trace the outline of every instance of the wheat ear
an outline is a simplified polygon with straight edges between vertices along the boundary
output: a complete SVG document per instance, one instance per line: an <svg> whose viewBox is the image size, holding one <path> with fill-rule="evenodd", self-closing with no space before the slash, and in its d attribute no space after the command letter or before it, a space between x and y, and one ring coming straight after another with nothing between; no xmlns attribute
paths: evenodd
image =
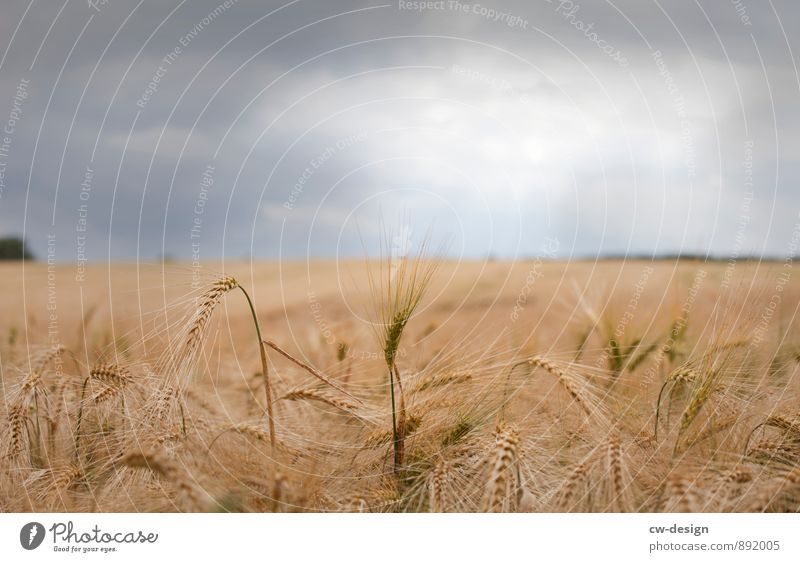
<svg viewBox="0 0 800 562"><path fill-rule="evenodd" d="M356 412L357 408L354 404L346 401L328 396L318 390L311 388L294 390L281 398L287 400L308 400L315 401L326 404L347 413L358 417Z"/></svg>
<svg viewBox="0 0 800 562"><path fill-rule="evenodd" d="M274 454L276 444L275 439L274 416L267 358L263 337L254 304L248 292L238 282L235 278L228 276L215 281L211 286L202 296L190 328L186 344L185 357L191 358L195 353L203 338L205 327L212 314L214 309L226 293L238 288L244 295L250 310L256 332L262 368L262 375L264 379L265 397L271 449Z"/></svg>
<svg viewBox="0 0 800 562"><path fill-rule="evenodd" d="M213 282L209 288L201 295L187 335L185 346L185 356L189 357L193 356L203 339L205 332L205 328L212 315L214 310L226 293L240 286L234 277L224 277Z"/></svg>
<svg viewBox="0 0 800 562"><path fill-rule="evenodd" d="M581 483L584 482L593 463L594 459L590 456L574 468L565 482L560 492L560 498L558 502L558 506L560 510L568 510L571 506L571 501Z"/></svg>
<svg viewBox="0 0 800 562"><path fill-rule="evenodd" d="M498 426L495 433L495 448L492 469L487 486L486 501L486 510L492 512L504 510L504 504L510 487L514 493L510 496L516 499L516 475L513 468L518 459L518 449L519 439L517 430L502 421Z"/></svg>
<svg viewBox="0 0 800 562"><path fill-rule="evenodd" d="M618 508L623 512L627 511L624 499L624 486L623 477L622 454L620 439L618 435L613 435L608 441L607 449L609 468L614 495L614 500L617 504Z"/></svg>
<svg viewBox="0 0 800 562"><path fill-rule="evenodd" d="M679 383L692 383L700 376L695 370L688 368L681 368L676 370L667 377L661 387L658 395L655 413L654 440L657 441L658 433L658 427L660 415L660 410L663 394L669 385L672 385L673 389L670 394L671 398L675 385Z"/></svg>
<svg viewBox="0 0 800 562"><path fill-rule="evenodd" d="M128 454L121 459L121 464L133 468L144 468L169 481L177 488L179 496L187 511L207 511L205 503L202 498L204 494L189 477L188 473L160 451L153 451L149 452L136 452Z"/></svg>
<svg viewBox="0 0 800 562"><path fill-rule="evenodd" d="M549 360L540 356L536 356L526 361L533 369L538 367L543 369L549 373L555 376L564 389L568 392L575 402L590 416L593 412L582 395L580 390L569 376L568 371L559 367Z"/></svg>
<svg viewBox="0 0 800 562"><path fill-rule="evenodd" d="M764 488L758 492L748 506L747 511L763 512L767 510L778 498L787 493L787 489L792 490L800 488L800 469L794 467L794 469L781 475L774 477L768 481Z"/></svg>
<svg viewBox="0 0 800 562"><path fill-rule="evenodd" d="M429 485L429 510L433 513L442 513L446 511L446 490L449 479L449 467L447 462L444 458L440 458L435 465L431 477Z"/></svg>
<svg viewBox="0 0 800 562"><path fill-rule="evenodd" d="M13 458L23 451L23 432L27 416L24 406L19 403L12 405L9 409L8 416L10 431L10 443L8 456Z"/></svg>

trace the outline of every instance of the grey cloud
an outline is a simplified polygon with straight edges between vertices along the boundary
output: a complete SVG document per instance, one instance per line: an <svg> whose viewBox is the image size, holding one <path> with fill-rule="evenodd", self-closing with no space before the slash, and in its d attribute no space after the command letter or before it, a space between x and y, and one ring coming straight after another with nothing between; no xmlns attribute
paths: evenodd
<svg viewBox="0 0 800 562"><path fill-rule="evenodd" d="M192 251L191 231L202 199L202 256L318 256L364 252L358 231L377 228L376 213L391 219L413 210L420 231L431 222L451 239L451 252L470 256L534 254L545 236L558 235L561 255L613 252L734 251L744 178L744 142L753 140L755 200L745 248L781 255L800 208L796 146L800 87L792 57L800 8L793 2L743 3L745 13L729 2L589 2L505 1L465 2L469 9L415 12L363 1L237 2L222 12L214 0L183 2L111 1L97 12L84 3L67 3L30 70L31 62L62 4L34 5L22 21L0 71L0 125L7 119L20 78L30 79L29 97L13 135L0 203L0 227L6 233L24 231L36 252L43 254L46 233L55 233L61 242L59 259L73 260L80 204L88 205L88 255L94 259L151 259L163 253L187 259ZM28 4L20 1L3 5L0 32L8 42ZM490 19L484 8L527 22L525 28ZM93 169L91 198L83 202L80 187L88 165ZM618 49L630 64L616 63L596 42ZM138 105L160 65L165 68L148 100ZM286 204L308 167L314 168L289 209ZM213 186L203 191L203 172L213 164ZM337 142L362 134L367 139L337 150ZM332 146L336 150L317 168L311 163ZM650 49L660 49L665 67L659 68ZM668 71L677 90L671 92L661 70ZM162 60L179 46L182 50L170 64ZM592 23L589 33L575 28Z"/></svg>

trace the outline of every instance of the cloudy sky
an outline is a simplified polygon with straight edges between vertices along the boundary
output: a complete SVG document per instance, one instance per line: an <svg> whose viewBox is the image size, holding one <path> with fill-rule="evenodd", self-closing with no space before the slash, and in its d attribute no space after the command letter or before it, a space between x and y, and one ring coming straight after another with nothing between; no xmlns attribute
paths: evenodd
<svg viewBox="0 0 800 562"><path fill-rule="evenodd" d="M45 256L50 242L58 260L154 259L163 254L184 259L360 256L372 250L383 225L401 225L409 240L419 240L431 227L434 237L446 239L450 254L472 258L533 256L557 247L559 257L631 253L708 252L719 255L786 255L800 219L800 81L795 63L800 57L800 6L790 0L681 0L416 2L341 0L254 1L184 0L8 0L0 12L0 235L24 234L35 253Z"/></svg>

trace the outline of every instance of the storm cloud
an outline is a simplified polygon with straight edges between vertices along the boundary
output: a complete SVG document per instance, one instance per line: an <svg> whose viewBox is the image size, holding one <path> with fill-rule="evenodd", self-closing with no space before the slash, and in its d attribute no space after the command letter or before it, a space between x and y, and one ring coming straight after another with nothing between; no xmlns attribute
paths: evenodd
<svg viewBox="0 0 800 562"><path fill-rule="evenodd" d="M183 259L359 256L369 250L383 224L406 222L412 239L431 234L447 240L449 254L468 258L532 256L549 240L558 240L558 257L611 254L708 253L716 255L786 255L800 213L800 81L796 66L800 7L789 1L582 1L380 2L336 0L254 1L16 0L2 4L0 20L0 233L24 235L35 254L46 255L50 236L60 261L153 259L165 255Z"/></svg>

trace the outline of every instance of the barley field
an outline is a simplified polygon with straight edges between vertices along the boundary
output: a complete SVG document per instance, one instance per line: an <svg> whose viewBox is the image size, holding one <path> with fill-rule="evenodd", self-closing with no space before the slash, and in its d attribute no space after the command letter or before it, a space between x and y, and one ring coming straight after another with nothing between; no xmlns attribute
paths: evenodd
<svg viewBox="0 0 800 562"><path fill-rule="evenodd" d="M77 277L74 265L0 264L2 400L0 498L1 511L153 512L795 512L800 510L800 345L796 320L800 290L790 262L709 262L686 260L461 262L428 260L421 254L392 260L204 264L201 270L186 264L95 264Z"/></svg>

